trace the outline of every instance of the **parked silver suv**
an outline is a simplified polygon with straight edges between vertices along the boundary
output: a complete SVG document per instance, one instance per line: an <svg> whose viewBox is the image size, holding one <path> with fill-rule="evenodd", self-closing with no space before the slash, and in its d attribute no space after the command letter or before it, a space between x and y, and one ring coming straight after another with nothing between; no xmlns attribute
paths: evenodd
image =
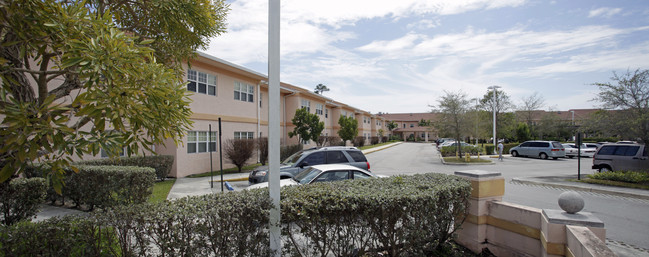
<svg viewBox="0 0 649 257"><path fill-rule="evenodd" d="M622 143L616 143L612 144L606 144L601 146L593 158L593 164L592 168L601 172L604 171L649 171L649 152L646 146L647 145Z"/></svg>
<svg viewBox="0 0 649 257"><path fill-rule="evenodd" d="M335 146L333 147L326 147L305 149L294 154L285 159L280 165L280 179L291 178L312 165L329 164L336 164L338 163L351 165L369 171L370 165L363 153L358 149L354 147L349 147ZM254 184L268 181L268 166L261 166L250 172L249 177L249 184Z"/></svg>
<svg viewBox="0 0 649 257"><path fill-rule="evenodd" d="M537 157L543 159L547 159L550 157L556 160L556 159L565 157L565 150L564 146L560 143L555 141L526 141L521 144L510 149L510 154L514 157L522 156Z"/></svg>

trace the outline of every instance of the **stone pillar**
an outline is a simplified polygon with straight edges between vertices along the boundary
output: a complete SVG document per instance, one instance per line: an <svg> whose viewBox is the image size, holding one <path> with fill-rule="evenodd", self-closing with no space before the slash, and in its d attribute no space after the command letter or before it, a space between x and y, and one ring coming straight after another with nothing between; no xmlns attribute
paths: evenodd
<svg viewBox="0 0 649 257"><path fill-rule="evenodd" d="M604 223L591 213L587 212L580 212L584 206L583 198L575 192L568 191L561 194L559 198L559 205L564 210L556 210L544 209L542 212L541 235L541 240L543 247L542 256L554 257L555 256L576 256L567 248L567 235L566 226L576 226L585 227L592 231L603 243L606 240Z"/></svg>
<svg viewBox="0 0 649 257"><path fill-rule="evenodd" d="M460 176L467 178L471 182L472 188L471 196L469 200L469 209L467 218L462 227L458 232L457 242L468 248L474 252L479 252L487 246L484 246L487 236L487 220L489 215L488 206L488 202L493 201L501 201L504 194L504 179L499 172L493 172L477 170L471 170L467 171L458 171L454 174Z"/></svg>

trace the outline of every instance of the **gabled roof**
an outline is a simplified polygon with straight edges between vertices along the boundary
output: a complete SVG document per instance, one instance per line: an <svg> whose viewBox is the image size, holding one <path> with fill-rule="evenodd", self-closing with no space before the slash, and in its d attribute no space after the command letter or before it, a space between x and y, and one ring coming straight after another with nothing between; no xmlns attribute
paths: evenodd
<svg viewBox="0 0 649 257"><path fill-rule="evenodd" d="M437 120L439 114L437 113L398 113L390 114L382 113L384 114L379 114L377 115L383 117L387 120L395 121L408 122L418 122L422 120L422 119L427 120Z"/></svg>

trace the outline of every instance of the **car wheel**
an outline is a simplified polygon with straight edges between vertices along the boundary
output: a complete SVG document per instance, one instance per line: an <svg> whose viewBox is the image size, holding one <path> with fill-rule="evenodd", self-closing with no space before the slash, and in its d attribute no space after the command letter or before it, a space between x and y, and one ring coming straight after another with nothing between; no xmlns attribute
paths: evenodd
<svg viewBox="0 0 649 257"><path fill-rule="evenodd" d="M557 160L559 158L557 157L553 157L553 160Z"/></svg>
<svg viewBox="0 0 649 257"><path fill-rule="evenodd" d="M519 156L517 151L512 151L511 153L512 157L518 157Z"/></svg>
<svg viewBox="0 0 649 257"><path fill-rule="evenodd" d="M610 167L606 166L602 167L599 169L599 172L608 172L612 171Z"/></svg>
<svg viewBox="0 0 649 257"><path fill-rule="evenodd" d="M538 156L542 159L548 159L548 155L546 153L542 153Z"/></svg>
<svg viewBox="0 0 649 257"><path fill-rule="evenodd" d="M573 156L568 156L568 158L570 158L571 159L575 157Z"/></svg>

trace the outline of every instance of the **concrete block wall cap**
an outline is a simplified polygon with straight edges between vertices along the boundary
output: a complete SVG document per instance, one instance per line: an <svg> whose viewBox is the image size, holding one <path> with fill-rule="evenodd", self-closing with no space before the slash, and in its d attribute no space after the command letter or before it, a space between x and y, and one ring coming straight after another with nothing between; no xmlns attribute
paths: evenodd
<svg viewBox="0 0 649 257"><path fill-rule="evenodd" d="M500 172L487 171L479 170L468 170L466 171L458 171L454 172L455 175L471 177L476 178L485 178L501 176Z"/></svg>
<svg viewBox="0 0 649 257"><path fill-rule="evenodd" d="M549 223L555 224L574 225L590 227L604 228L604 223L598 218L589 212L583 212L572 214L566 212L561 210L543 209L543 216L547 219Z"/></svg>

